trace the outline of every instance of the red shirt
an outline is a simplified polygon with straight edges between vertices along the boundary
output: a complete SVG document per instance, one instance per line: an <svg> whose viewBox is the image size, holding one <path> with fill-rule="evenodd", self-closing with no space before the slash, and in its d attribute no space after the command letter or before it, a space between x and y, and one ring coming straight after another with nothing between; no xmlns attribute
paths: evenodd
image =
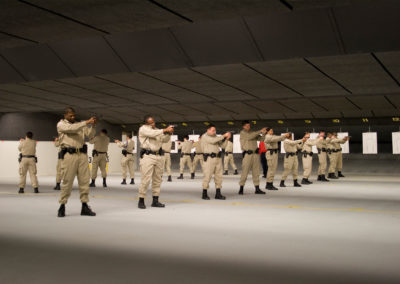
<svg viewBox="0 0 400 284"><path fill-rule="evenodd" d="M259 154L266 153L267 151L266 146L265 148L265 144L262 140L259 144Z"/></svg>

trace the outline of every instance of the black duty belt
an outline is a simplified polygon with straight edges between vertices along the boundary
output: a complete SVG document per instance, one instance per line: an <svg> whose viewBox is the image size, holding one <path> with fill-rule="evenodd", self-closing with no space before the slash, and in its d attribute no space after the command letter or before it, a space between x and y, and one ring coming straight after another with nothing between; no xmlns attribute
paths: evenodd
<svg viewBox="0 0 400 284"><path fill-rule="evenodd" d="M107 152L101 152L93 149L92 151L92 155L93 157L98 155L99 154L107 154Z"/></svg>
<svg viewBox="0 0 400 284"><path fill-rule="evenodd" d="M204 154L199 152L199 153L196 152L193 154L198 155L202 155Z"/></svg>
<svg viewBox="0 0 400 284"><path fill-rule="evenodd" d="M294 152L286 152L285 154L286 158L291 157L289 156L294 156L298 153Z"/></svg>
<svg viewBox="0 0 400 284"><path fill-rule="evenodd" d="M125 157L129 154L129 155L133 155L133 153L129 152L125 149L122 150L122 155L126 156Z"/></svg>
<svg viewBox="0 0 400 284"><path fill-rule="evenodd" d="M155 151L154 151L147 149L142 149L140 152L140 158L143 158L144 155L158 155L163 156L164 154L164 152L161 147L159 150Z"/></svg>
<svg viewBox="0 0 400 284"><path fill-rule="evenodd" d="M303 155L305 159L307 156L313 157L311 156L313 156L313 152L308 152L305 151L301 152Z"/></svg>
<svg viewBox="0 0 400 284"><path fill-rule="evenodd" d="M203 154L204 160L204 162L205 160L206 162L209 157L214 158L221 158L222 154L222 152L218 152L220 153L205 153Z"/></svg>
<svg viewBox="0 0 400 284"><path fill-rule="evenodd" d="M342 151L342 149L327 149L327 152L328 154L335 153Z"/></svg>
<svg viewBox="0 0 400 284"><path fill-rule="evenodd" d="M321 152L327 152L327 149L325 148L317 148L318 152L319 155Z"/></svg>
<svg viewBox="0 0 400 284"><path fill-rule="evenodd" d="M225 156L228 156L229 154L233 154L233 152L225 152Z"/></svg>
<svg viewBox="0 0 400 284"><path fill-rule="evenodd" d="M36 163L38 162L36 161L38 161L36 156L34 155L22 155L22 153L19 154L18 162L20 163L23 157L24 158L34 158Z"/></svg>
<svg viewBox="0 0 400 284"><path fill-rule="evenodd" d="M164 151L164 154L170 154L170 152L168 152Z"/></svg>
<svg viewBox="0 0 400 284"><path fill-rule="evenodd" d="M191 153L182 153L182 155L191 155Z"/></svg>
<svg viewBox="0 0 400 284"><path fill-rule="evenodd" d="M277 154L278 153L278 149L267 149L267 152L271 152L269 153L272 154L276 153Z"/></svg>
<svg viewBox="0 0 400 284"><path fill-rule="evenodd" d="M58 159L63 159L62 152L63 151L59 151L58 154Z"/></svg>
<svg viewBox="0 0 400 284"><path fill-rule="evenodd" d="M243 158L246 154L250 155L254 154L258 154L259 153L259 149L254 150L256 151L250 150L246 150L242 152Z"/></svg>
<svg viewBox="0 0 400 284"><path fill-rule="evenodd" d="M73 154L77 154L82 153L86 154L87 152L87 146L85 143L82 148L70 147L62 148L60 152L61 152L61 159L64 159L64 157L66 153Z"/></svg>

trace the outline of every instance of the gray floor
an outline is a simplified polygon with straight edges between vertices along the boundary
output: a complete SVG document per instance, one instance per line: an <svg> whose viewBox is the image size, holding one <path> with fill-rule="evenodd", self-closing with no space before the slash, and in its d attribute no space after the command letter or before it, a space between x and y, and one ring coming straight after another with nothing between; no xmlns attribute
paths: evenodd
<svg viewBox="0 0 400 284"><path fill-rule="evenodd" d="M162 201L166 203L166 209L150 208L143 210L136 209L137 185L121 186L119 176L111 176L108 181L110 189L97 188L91 191L91 206L99 215L95 218L78 216L81 208L76 190L67 206L67 217L63 219L56 218L57 194L52 189L54 177L40 177L41 194L35 196L29 186L24 195L17 195L14 179L1 179L0 187L0 283L238 283L328 283L354 283L363 281L369 283L400 283L400 202L399 177L393 175L352 173L345 178L328 183L317 183L300 189L288 188L262 196L254 195L250 179L247 184L245 196L237 196L238 178L234 176L225 177L223 192L227 197L227 201L204 201L200 199L201 177L194 179L176 180L176 173L173 183L162 183Z"/></svg>

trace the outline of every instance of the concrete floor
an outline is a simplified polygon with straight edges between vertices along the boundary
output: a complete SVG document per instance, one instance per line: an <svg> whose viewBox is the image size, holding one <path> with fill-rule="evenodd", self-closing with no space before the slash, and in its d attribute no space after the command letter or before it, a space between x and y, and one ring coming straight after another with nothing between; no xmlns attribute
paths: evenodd
<svg viewBox="0 0 400 284"><path fill-rule="evenodd" d="M28 186L24 195L18 195L14 179L1 179L0 187L0 283L245 283L358 283L400 283L400 176L377 174L363 175L351 174L342 179L323 184L318 183L298 189L291 187L268 193L264 196L254 195L251 180L247 183L244 196L238 196L238 176L225 177L223 192L227 197L227 201L201 201L201 176L194 179L176 180L176 173L173 182L163 182L161 200L166 203L166 209L152 208L137 210L137 185L120 186L120 176L111 176L108 181L109 189L97 188L91 191L91 206L97 213L97 217L80 217L79 193L75 190L67 206L67 218L56 218L58 194L52 190L54 177L40 177L41 194L35 195ZM212 184L211 195L215 192Z"/></svg>

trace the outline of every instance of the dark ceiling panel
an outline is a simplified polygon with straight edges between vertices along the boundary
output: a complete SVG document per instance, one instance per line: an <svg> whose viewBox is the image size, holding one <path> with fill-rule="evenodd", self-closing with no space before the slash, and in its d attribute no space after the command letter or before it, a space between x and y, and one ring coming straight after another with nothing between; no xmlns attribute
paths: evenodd
<svg viewBox="0 0 400 284"><path fill-rule="evenodd" d="M279 102L288 107L296 111L297 112L324 112L325 110L319 106L308 99L289 99L285 100L279 100Z"/></svg>
<svg viewBox="0 0 400 284"><path fill-rule="evenodd" d="M256 100L252 101L246 101L246 104L254 106L256 108L263 110L263 113L281 113L292 112L292 110L288 108L281 104L274 101L261 101Z"/></svg>
<svg viewBox="0 0 400 284"><path fill-rule="evenodd" d="M227 114L231 114L234 112L230 110L223 107L221 107L212 103L193 103L195 104L190 104L190 107L196 109L205 113L208 115L212 115L221 114L225 115Z"/></svg>
<svg viewBox="0 0 400 284"><path fill-rule="evenodd" d="M373 116L372 112L368 110L358 110L354 111L343 111L343 117L348 118L368 118Z"/></svg>
<svg viewBox="0 0 400 284"><path fill-rule="evenodd" d="M300 95L270 79L258 73L242 64L231 64L229 65L224 65L200 67L193 68L196 70L231 86L235 87L261 99L267 99L295 97L300 97Z"/></svg>
<svg viewBox="0 0 400 284"><path fill-rule="evenodd" d="M400 52L398 51L395 51L391 52L385 52L377 53L376 55L383 65L387 68L390 73L395 79L398 82L400 82Z"/></svg>
<svg viewBox="0 0 400 284"><path fill-rule="evenodd" d="M362 109L368 110L385 109L389 110L394 108L385 98L384 96L352 96L348 98L352 101Z"/></svg>
<svg viewBox="0 0 400 284"><path fill-rule="evenodd" d="M24 79L15 71L13 67L8 64L0 55L0 84L3 83L12 83L24 81Z"/></svg>
<svg viewBox="0 0 400 284"><path fill-rule="evenodd" d="M312 101L324 107L330 111L342 111L347 110L345 111L355 110L359 110L356 106L347 99L344 97L325 97L323 98L313 98Z"/></svg>
<svg viewBox="0 0 400 284"><path fill-rule="evenodd" d="M400 94L395 94L391 95L386 95L386 96L389 100L392 103L398 108L400 109Z"/></svg>
<svg viewBox="0 0 400 284"><path fill-rule="evenodd" d="M151 30L144 32L140 32L125 34L120 34L107 36L106 39L113 47L116 52L120 55L123 60L129 67L131 71L143 71L168 69L187 66L183 53L180 51L176 42L168 29L160 29L158 30Z"/></svg>
<svg viewBox="0 0 400 284"><path fill-rule="evenodd" d="M90 37L92 38L78 39L53 43L49 44L53 49L73 72L78 76L104 74L128 72L129 71L118 56L115 53L105 40L101 37Z"/></svg>
<svg viewBox="0 0 400 284"><path fill-rule="evenodd" d="M369 54L354 54L354 55L338 56L313 58L309 58L309 60L324 72L335 79L355 94L372 94L400 92L400 88L388 74L384 70L374 58Z"/></svg>
<svg viewBox="0 0 400 284"><path fill-rule="evenodd" d="M47 45L35 45L33 46L29 46L10 49L6 49L1 52L4 57L29 81L35 81L49 79L64 78L74 76Z"/></svg>
<svg viewBox="0 0 400 284"><path fill-rule="evenodd" d="M331 96L344 95L348 94L346 91L333 81L302 59L292 59L288 60L284 60L252 63L247 64L260 72L292 88L305 96Z"/></svg>
<svg viewBox="0 0 400 284"><path fill-rule="evenodd" d="M235 114L251 114L258 113L262 112L262 111L249 105L245 104L242 102L225 102L221 103L216 103L214 104L230 110L231 111Z"/></svg>
<svg viewBox="0 0 400 284"><path fill-rule="evenodd" d="M345 46L346 52L351 53L365 52L386 51L396 49L400 49L400 39L398 31L400 24L400 6L398 1L369 1L369 3L362 3L359 5L354 5L338 8L334 8L334 12Z"/></svg>
<svg viewBox="0 0 400 284"><path fill-rule="evenodd" d="M267 15L256 17L249 17L245 19L265 59L279 59L295 57L320 56L335 54L339 52L338 46L326 10L315 10L308 11Z"/></svg>
<svg viewBox="0 0 400 284"><path fill-rule="evenodd" d="M217 64L225 64L241 62L257 61L261 59L258 54L256 49L243 23L236 18L235 20L227 20L215 22L206 22L172 28L173 33L175 34L180 44L195 66Z"/></svg>
<svg viewBox="0 0 400 284"><path fill-rule="evenodd" d="M293 113L289 113L285 114L285 115L287 119L306 119L313 118L313 115L309 112L291 112Z"/></svg>

